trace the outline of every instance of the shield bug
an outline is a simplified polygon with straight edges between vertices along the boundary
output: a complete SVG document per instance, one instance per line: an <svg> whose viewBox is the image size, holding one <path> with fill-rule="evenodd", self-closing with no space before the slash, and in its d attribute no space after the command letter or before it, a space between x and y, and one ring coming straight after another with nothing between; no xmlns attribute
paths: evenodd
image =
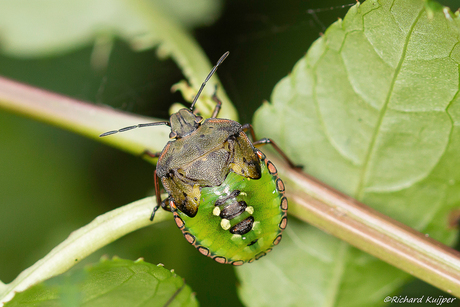
<svg viewBox="0 0 460 307"><path fill-rule="evenodd" d="M171 115L169 122L158 122L135 125L103 133L100 137L127 131L135 128L159 125L171 126L170 140L161 152L155 153L144 151L147 155L158 158L154 177L157 204L152 213L151 221L160 206L164 209L172 212L176 223L189 243L196 247L198 251L220 263L228 263L239 265L259 259L280 242L282 232L287 224L287 200L284 194L284 182L278 177L276 168L256 146L271 144L293 168L295 166L272 140L266 138L256 141L254 130L250 124L242 125L233 120L217 118L222 103L214 93L213 100L217 103L211 117L205 120L193 112L197 100L208 81L230 52L226 52L219 60L208 75L195 96L190 109L184 108ZM162 201L159 180L169 195ZM247 131L251 135L252 141L248 138Z"/></svg>

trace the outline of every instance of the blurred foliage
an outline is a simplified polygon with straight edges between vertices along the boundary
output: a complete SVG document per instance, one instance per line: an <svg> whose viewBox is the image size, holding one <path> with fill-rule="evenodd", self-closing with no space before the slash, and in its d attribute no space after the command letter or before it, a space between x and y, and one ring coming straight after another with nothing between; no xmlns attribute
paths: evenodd
<svg viewBox="0 0 460 307"><path fill-rule="evenodd" d="M85 138L36 122L0 111L0 200L2 204L0 208L0 278L7 283L63 240L75 229L84 225L102 213L153 193L153 167L141 160ZM231 55L219 71L219 76L227 92L239 111L241 122L250 122L253 114L264 99L268 99L275 84L291 70L293 66L325 28L347 12L347 8L326 9L350 3L342 1L299 1L291 0L276 2L238 0L225 2L220 18L212 25L195 29L194 35L213 63L224 51L231 50ZM97 69L91 66L92 45L88 45L59 55L39 58L18 58L11 55L0 55L0 75L79 99L112 106L118 109L149 116L168 118L168 107L175 101L182 101L180 95L170 93L170 86L182 78L180 70L171 60L159 61L153 49L135 53L124 41L115 41L106 69ZM198 301L204 306L241 306L236 294L237 281L232 267L218 264L201 255L183 239L182 234L173 223L163 223L133 233L99 251L79 265L95 262L104 254L114 255L133 260L141 256L151 263L163 263L180 274L197 294ZM416 280L407 292L414 296L418 293L438 295L439 291ZM459 4L454 0L439 1L455 10ZM325 9L309 15L307 9ZM168 233L164 237L152 234Z"/></svg>

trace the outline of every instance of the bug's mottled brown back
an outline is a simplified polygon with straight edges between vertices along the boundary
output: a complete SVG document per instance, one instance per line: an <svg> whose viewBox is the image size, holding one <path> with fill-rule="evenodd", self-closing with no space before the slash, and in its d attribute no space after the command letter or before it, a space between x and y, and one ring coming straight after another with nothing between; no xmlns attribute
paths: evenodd
<svg viewBox="0 0 460 307"><path fill-rule="evenodd" d="M243 131L240 124L231 120L221 119L208 119L192 133L183 138L168 142L159 160L157 166L157 174L161 179L163 185L170 195L179 209L190 217L196 216L201 194L199 190L203 187L220 186L230 171L252 179L261 178L259 160L255 153L251 142Z"/></svg>

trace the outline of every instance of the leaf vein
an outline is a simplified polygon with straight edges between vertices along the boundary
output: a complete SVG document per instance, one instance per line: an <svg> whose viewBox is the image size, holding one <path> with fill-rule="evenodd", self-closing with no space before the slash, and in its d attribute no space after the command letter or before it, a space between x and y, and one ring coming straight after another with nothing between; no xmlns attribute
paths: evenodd
<svg viewBox="0 0 460 307"><path fill-rule="evenodd" d="M349 261L347 255L349 253L350 245L341 240L340 245L338 252L336 264L332 273L331 283L329 292L327 296L325 296L329 299L325 301L324 307L330 307L337 306L337 299L340 294L340 287L343 280L343 276L345 272L345 264Z"/></svg>
<svg viewBox="0 0 460 307"><path fill-rule="evenodd" d="M401 68L404 61L411 35L418 21L421 17L424 10L425 9L421 9L418 15L407 34L407 35L399 62L395 70L390 86L388 93L378 119L376 127L374 130L364 161L360 177L355 196L358 200L362 199L364 191L364 186L373 152L380 129L388 107L389 102L392 95L395 84L398 76L401 71Z"/></svg>
<svg viewBox="0 0 460 307"><path fill-rule="evenodd" d="M316 88L317 86L317 71L315 66L319 64L327 52L326 51L331 49L326 46L324 51L318 59L315 65L311 68L313 72L313 78L312 99L315 105L316 109L317 117L323 129L322 130L327 141L335 151L347 161L352 164L356 164L356 162L344 152L341 149L333 140L333 137L329 133L323 117L320 110L320 105L317 96ZM348 35L346 32L343 40L342 45L339 49L341 49Z"/></svg>

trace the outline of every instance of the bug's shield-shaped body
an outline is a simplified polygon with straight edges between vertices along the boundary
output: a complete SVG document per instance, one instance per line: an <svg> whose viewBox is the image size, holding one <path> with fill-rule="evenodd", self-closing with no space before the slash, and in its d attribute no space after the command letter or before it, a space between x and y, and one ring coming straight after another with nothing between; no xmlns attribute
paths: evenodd
<svg viewBox="0 0 460 307"><path fill-rule="evenodd" d="M192 132L175 140L168 142L159 158L156 172L178 209L190 217L194 217L197 213L201 196L201 188L219 186L224 182L230 171L251 179L258 179L261 175L259 160L252 144L242 129L242 125L232 120L211 118L205 121L195 129L186 127ZM179 125L183 127L186 120L180 120L183 116L177 116Z"/></svg>
<svg viewBox="0 0 460 307"><path fill-rule="evenodd" d="M181 230L186 240L194 246L200 253L211 258L220 263L239 265L259 259L265 255L276 245L280 242L283 230L286 229L288 204L284 192L285 188L282 180L278 177L276 168L273 163L268 160L262 152L256 150L256 154L259 156L261 169L261 178L255 180L230 172L224 182L219 186L202 188L200 207L196 216L192 218L180 211L173 208L173 214L177 225Z"/></svg>
<svg viewBox="0 0 460 307"><path fill-rule="evenodd" d="M202 84L189 109L184 108L171 115L169 122L159 122L140 124L106 132L100 136L106 136L136 128L161 125L171 126L170 140L161 153L152 153L147 150L143 153L153 157L159 157L155 174L155 188L157 199L157 205L152 212L151 221L159 207L172 211L176 224L182 231L187 241L192 244L203 254L220 263L228 263L238 265L260 259L281 241L282 231L286 228L288 204L284 192L284 184L278 176L276 168L254 145L271 144L291 166L296 167L272 140L265 138L257 141L251 125L243 126L235 121L217 118L222 103L214 96L216 105L211 118L204 121L202 117L193 113L194 106L206 83L227 56L227 51L215 65ZM169 195L165 200L161 201L159 178ZM245 132L250 131L254 144L249 140Z"/></svg>

